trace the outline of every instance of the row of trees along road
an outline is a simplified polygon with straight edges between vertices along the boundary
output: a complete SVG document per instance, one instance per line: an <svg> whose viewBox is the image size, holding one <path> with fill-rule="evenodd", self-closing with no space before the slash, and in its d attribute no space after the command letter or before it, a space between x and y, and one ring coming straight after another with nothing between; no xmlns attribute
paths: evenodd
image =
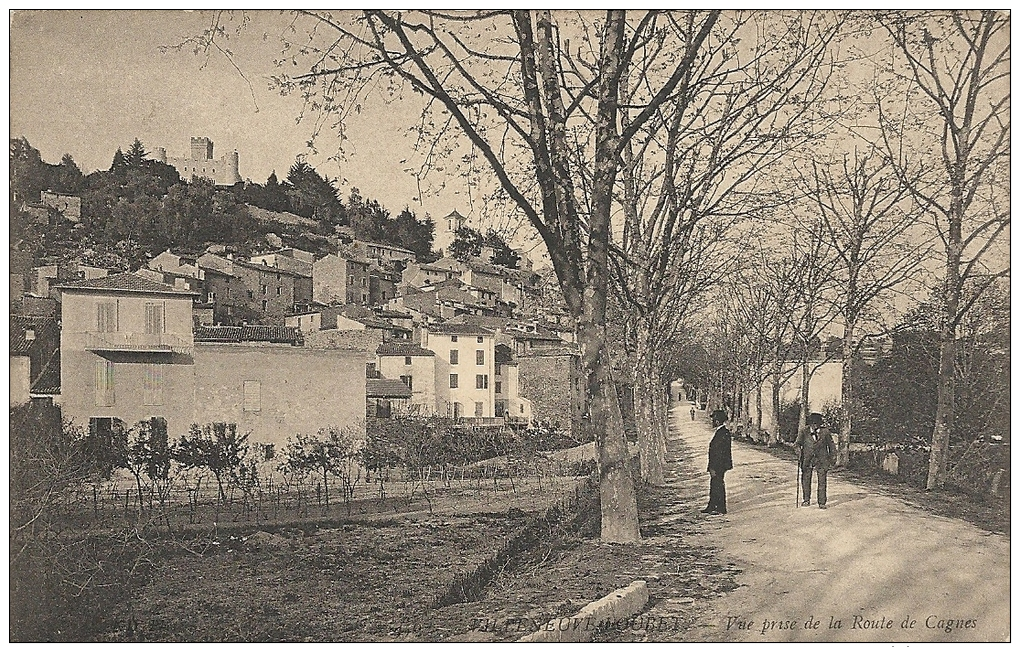
<svg viewBox="0 0 1020 647"><path fill-rule="evenodd" d="M858 30L889 45L878 55L874 43L856 46L854 57L873 65L873 75L852 94L870 97L832 122L843 141L835 147L830 136L791 152L786 170L794 198L784 207L794 225L776 228L786 241L752 252L725 283L714 344L729 350L714 354L717 370L703 371L708 375L729 374L730 384L744 380L753 392L764 382L771 383L773 429L778 428L778 389L796 370L802 373L801 403L808 401L810 377L822 357L841 353L844 364L843 414L840 418L840 463L846 464L853 424L865 407L854 392L856 366L862 343L910 328L917 317L900 318L908 307L931 295L940 342L937 410L933 412L927 486L934 489L945 482L949 442L961 402L954 391L968 354L960 349L960 325L989 288L1008 275L1008 203L1009 63L1008 16L989 11L926 13L878 12L855 24ZM843 326L841 345L823 348L822 335L833 322Z"/></svg>
<svg viewBox="0 0 1020 647"><path fill-rule="evenodd" d="M770 267L775 258L740 242L757 239L796 204L825 212L828 165L823 161L791 169L792 153L813 151L860 100L848 79L876 79L871 95L878 96L869 139L843 122L841 134L860 143L861 154L846 166L851 171L870 157L897 188L928 169L907 150L931 150L931 142L907 131L888 99L896 96L911 107L914 121L931 116L918 107L926 63L916 47L947 48L933 59L940 65L974 65L969 49L1001 47L995 33L1006 19L997 14L843 14L831 12L608 11L604 12L492 11L370 11L359 12L298 12L294 42L284 42L284 59L302 71L273 80L283 92L303 96L306 109L340 123L376 92L423 96L419 145L423 167L444 164L446 173L488 173L543 240L578 331L587 388L585 420L599 447L603 539L625 543L639 539L635 493L615 385L607 308L612 298L630 315L624 325L623 362L635 381L643 478L661 483L663 459L663 390L684 369L676 360L712 288L753 257ZM825 280L843 270L804 269L820 264L822 253L839 254L818 241L842 228L832 209L829 219L798 234L798 248L788 256L793 276L812 275L818 298L800 296L800 319L783 323L802 338L800 355L805 357L827 318L815 308L841 311L819 297ZM974 84L975 96L965 99L949 90L948 100L969 106L969 137L983 141L1008 127L1008 101L994 105L991 117L975 123L975 100L998 82L997 71L988 76L938 75L932 92L943 92L946 78ZM946 211L970 216L961 200L976 197L966 187L984 187L996 163L968 170L949 160L944 168L965 183ZM740 324L753 365L769 366L768 349L793 346L768 343L755 326ZM929 212L924 195L939 184L930 178L907 190ZM1005 52L978 58L978 66L1008 66L1008 42ZM893 50L913 55L914 66L881 59ZM888 92L905 70L910 84L906 92ZM983 242L999 232L989 225L976 234ZM210 29L202 39L225 38L222 30ZM760 384L765 368L744 381ZM803 180L799 194L790 187L793 177ZM875 40L891 47L875 51Z"/></svg>

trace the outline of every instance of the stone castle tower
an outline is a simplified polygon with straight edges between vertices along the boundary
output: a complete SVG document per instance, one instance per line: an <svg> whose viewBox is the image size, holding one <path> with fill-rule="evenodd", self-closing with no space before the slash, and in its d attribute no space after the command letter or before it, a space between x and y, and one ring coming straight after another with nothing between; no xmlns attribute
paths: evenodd
<svg viewBox="0 0 1020 647"><path fill-rule="evenodd" d="M192 137L190 141L190 157L167 157L165 148L156 148L152 158L175 167L178 172L185 180L190 181L197 177L206 177L221 186L230 186L242 181L239 171L239 155L236 150L223 156L219 160L213 159L214 144L208 137Z"/></svg>

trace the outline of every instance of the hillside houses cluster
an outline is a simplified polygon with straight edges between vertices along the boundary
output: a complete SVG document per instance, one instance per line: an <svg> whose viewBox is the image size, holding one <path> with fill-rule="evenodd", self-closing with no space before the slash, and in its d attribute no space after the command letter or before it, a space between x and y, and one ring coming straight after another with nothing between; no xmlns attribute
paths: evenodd
<svg viewBox="0 0 1020 647"><path fill-rule="evenodd" d="M183 434L192 423L234 421L257 442L276 444L330 425L364 432L367 418L433 414L453 418L465 425L544 425L579 434L582 393L578 347L561 311L548 311L541 277L529 269L514 270L490 264L488 254L466 263L450 258L420 264L408 249L353 239L325 256L287 246L242 258L219 244L192 258L166 250L136 272L116 272L75 263L34 267L11 258L11 295L20 295L20 314L11 318L11 406L36 398L51 398L74 423L93 430L155 417L165 419L172 434Z"/></svg>

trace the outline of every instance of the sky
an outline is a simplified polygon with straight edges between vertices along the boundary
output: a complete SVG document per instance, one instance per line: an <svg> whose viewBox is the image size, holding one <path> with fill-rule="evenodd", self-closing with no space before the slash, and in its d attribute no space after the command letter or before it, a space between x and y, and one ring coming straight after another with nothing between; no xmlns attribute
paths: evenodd
<svg viewBox="0 0 1020 647"><path fill-rule="evenodd" d="M229 47L244 77L222 54L196 55L191 47L161 53L160 46L173 46L209 27L211 12L159 11L16 11L10 19L10 137L25 136L47 162L56 163L69 152L85 173L108 168L118 146L126 150L137 136L149 151L162 146L170 157L187 155L192 135L213 139L216 159L235 149L239 152L241 176L262 184L273 170L282 180L298 154L308 154L307 162L331 178L339 177L343 196L355 187L396 214L408 204L418 216L431 215L441 230L441 218L455 209L469 218L469 224L481 226L465 191L454 185L419 202L416 180L402 169L401 161L410 158L413 138L408 129L421 108L412 97L386 105L370 103L348 123L347 158L343 162L327 159L338 149L337 133L324 129L315 143L318 153L310 153L307 144L314 130L311 122L296 123L303 101L270 89L270 76L279 71L272 61L280 56L280 36L287 28L290 16L274 11L247 13L252 21L241 34L230 32ZM228 26L236 26L239 15Z"/></svg>

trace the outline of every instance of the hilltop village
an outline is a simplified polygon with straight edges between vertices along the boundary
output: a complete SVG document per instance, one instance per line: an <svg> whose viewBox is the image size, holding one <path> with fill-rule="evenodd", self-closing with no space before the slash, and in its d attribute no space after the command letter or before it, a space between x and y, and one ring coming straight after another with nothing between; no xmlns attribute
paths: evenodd
<svg viewBox="0 0 1020 647"><path fill-rule="evenodd" d="M31 235L11 242L11 406L42 398L60 406L63 417L93 431L150 418L163 419L172 438L197 421L233 421L257 443L278 444L295 435L334 425L364 433L367 419L412 415L450 417L471 426L542 427L577 436L580 432L581 390L578 345L553 277L533 270L529 259L491 232L484 236L467 226L468 219L454 209L437 224L447 248L432 251L434 225L428 220L425 244L398 245L409 237L364 236L350 210L347 219L324 216L321 203L300 214L243 201L246 195L277 182L274 174L265 187L240 183L237 151L215 160L211 140L195 137L189 156L171 157L160 147L150 157L139 146L125 154L118 150L110 171L85 176L74 193L74 183L12 181L12 213L49 239L49 250L30 249ZM101 232L117 228L115 212L141 204L137 197L118 195L105 222L94 197L107 174L123 173L114 191L131 185L133 177L170 176L159 211L177 194L205 190L213 195L208 214L195 215L215 220L228 208L257 224L258 238L192 236L157 252L158 238L130 247L123 236L103 242ZM58 176L69 164L15 167L15 173ZM289 177L318 176L313 169L296 164ZM54 238L63 238L63 255L51 254ZM297 182L277 184L298 195ZM158 224L136 237L156 236Z"/></svg>

